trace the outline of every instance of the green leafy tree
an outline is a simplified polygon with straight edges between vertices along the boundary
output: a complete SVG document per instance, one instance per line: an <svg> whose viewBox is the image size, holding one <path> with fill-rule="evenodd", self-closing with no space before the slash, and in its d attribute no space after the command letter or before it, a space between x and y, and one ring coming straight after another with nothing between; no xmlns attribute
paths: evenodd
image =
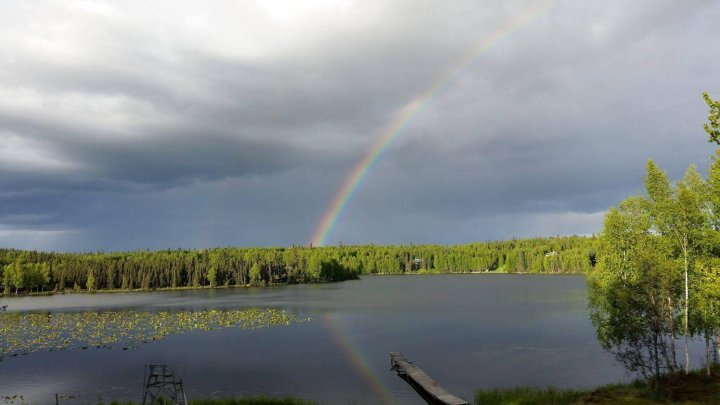
<svg viewBox="0 0 720 405"><path fill-rule="evenodd" d="M709 136L709 142L714 142L720 145L720 101L712 99L707 92L703 93L703 97L709 109L708 122L704 124L704 128L706 132Z"/></svg>
<svg viewBox="0 0 720 405"><path fill-rule="evenodd" d="M690 166L682 180L677 184L674 200L669 215L664 221L670 224L667 234L670 244L678 254L683 276L683 328L685 360L685 372L689 373L690 367L689 340L691 336L690 313L691 299L690 301L691 278L695 278L692 273L706 243L707 239L709 222L706 209L707 205L707 185L698 173L695 166Z"/></svg>
<svg viewBox="0 0 720 405"><path fill-rule="evenodd" d="M5 294L10 292L13 284L14 268L14 262L3 267L3 286Z"/></svg>
<svg viewBox="0 0 720 405"><path fill-rule="evenodd" d="M89 291L94 291L96 287L95 284L95 280L94 273L95 272L91 271L88 274L86 284L86 289Z"/></svg>
<svg viewBox="0 0 720 405"><path fill-rule="evenodd" d="M685 372L689 372L690 365L689 342L692 333L690 322L691 301L690 296L692 274L695 262L702 253L707 241L709 221L707 214L708 202L708 187L694 166L690 166L686 172L684 178L673 188L665 174L650 160L647 165L647 174L645 178L645 184L650 206L650 213L652 221L652 230L662 242L668 245L672 252L672 257L677 264L677 269L682 275L683 294L681 298L682 302L682 318L685 360ZM672 305L673 297L669 297Z"/></svg>
<svg viewBox="0 0 720 405"><path fill-rule="evenodd" d="M646 196L630 197L607 214L597 253L598 263L589 273L588 282L590 297L591 317L601 344L630 370L649 376L679 369L676 357L675 341L678 334L684 338L684 372L690 372L689 340L698 336L705 337L707 361L710 364L710 342L713 336L720 342L720 240L720 151L710 166L707 183L694 167L690 166L682 179L673 186L665 174L652 161L648 161L645 182Z"/></svg>
<svg viewBox="0 0 720 405"><path fill-rule="evenodd" d="M708 191L709 229L707 240L708 247L707 258L700 266L700 274L701 280L699 284L697 298L700 306L702 329L706 335L706 342L714 335L718 352L716 357L720 358L720 314L717 313L720 309L720 259L720 149L718 149L712 161L708 173Z"/></svg>
<svg viewBox="0 0 720 405"><path fill-rule="evenodd" d="M39 273L40 280L42 288L43 292L45 287L45 286L49 285L50 281L50 274L51 272L49 263L45 262L45 263L40 264Z"/></svg>
<svg viewBox="0 0 720 405"><path fill-rule="evenodd" d="M259 285L262 279L261 274L261 270L257 263L254 263L250 269L249 274L250 284L253 285Z"/></svg>
<svg viewBox="0 0 720 405"><path fill-rule="evenodd" d="M715 337L719 352L716 354L720 355L720 259L716 258L709 258L700 263L697 270L698 276L698 282L692 293L695 304L694 318L693 321L697 325L696 329L702 334L705 339L706 345L706 371L709 377L712 370L710 366L712 361L711 344L713 337Z"/></svg>
<svg viewBox="0 0 720 405"><path fill-rule="evenodd" d="M321 263L313 254L308 261L306 275L309 280L314 281L319 281L321 276Z"/></svg>
<svg viewBox="0 0 720 405"><path fill-rule="evenodd" d="M12 277L12 284L15 289L15 293L17 294L19 290L23 290L25 288L27 281L27 269L22 259L23 258L18 258L14 264L13 268Z"/></svg>
<svg viewBox="0 0 720 405"><path fill-rule="evenodd" d="M589 298L592 322L596 329L599 343L629 370L647 376L657 376L665 371L674 369L673 357L670 351L673 323L667 315L669 311L667 298L673 295L675 283L668 268L668 250L653 229L652 203L647 199L638 196L628 198L618 208L614 208L607 214L598 253L600 259L597 266L588 274Z"/></svg>
<svg viewBox="0 0 720 405"><path fill-rule="evenodd" d="M214 264L208 270L207 277L209 284L210 287L213 288L217 287L217 270Z"/></svg>
<svg viewBox="0 0 720 405"><path fill-rule="evenodd" d="M711 163L708 173L708 189L707 187L708 195L708 207L710 211L710 225L714 231L720 232L720 149L718 149ZM718 243L714 243L713 246L720 246ZM716 255L720 254L720 251L715 251Z"/></svg>

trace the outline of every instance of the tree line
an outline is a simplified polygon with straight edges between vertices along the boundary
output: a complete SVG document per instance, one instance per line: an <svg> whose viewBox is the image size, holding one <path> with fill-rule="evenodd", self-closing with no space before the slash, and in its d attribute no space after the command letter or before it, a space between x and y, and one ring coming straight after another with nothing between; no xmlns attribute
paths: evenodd
<svg viewBox="0 0 720 405"><path fill-rule="evenodd" d="M5 294L39 291L139 289L148 290L162 288L268 285L340 281L368 274L495 272L544 273L585 273L594 265L596 237L565 237L518 239L451 246L431 245L411 245L389 246L372 245L317 247L222 248L193 250L181 249L149 252L145 251L102 253L63 253L0 249L0 279Z"/></svg>
<svg viewBox="0 0 720 405"><path fill-rule="evenodd" d="M651 160L647 162L644 194L629 197L607 213L598 246L598 264L589 273L588 280L591 317L601 344L631 371L650 377L658 377L665 372L690 371L690 341L694 339L704 340L708 376L711 371L712 354L711 343L713 339L720 345L720 150L717 150L709 166L707 178L703 178L694 166L690 166L681 180L673 184L665 173ZM709 122L705 127L711 141L720 144L720 103L703 94L710 109Z"/></svg>

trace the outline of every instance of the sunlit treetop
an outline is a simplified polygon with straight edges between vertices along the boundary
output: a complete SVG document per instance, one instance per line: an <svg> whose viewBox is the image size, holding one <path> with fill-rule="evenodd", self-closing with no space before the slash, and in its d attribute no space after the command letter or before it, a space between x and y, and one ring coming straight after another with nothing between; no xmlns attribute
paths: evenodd
<svg viewBox="0 0 720 405"><path fill-rule="evenodd" d="M703 93L703 97L709 108L708 122L704 124L704 130L708 133L709 137L709 142L714 142L720 145L720 101L712 99L707 92Z"/></svg>

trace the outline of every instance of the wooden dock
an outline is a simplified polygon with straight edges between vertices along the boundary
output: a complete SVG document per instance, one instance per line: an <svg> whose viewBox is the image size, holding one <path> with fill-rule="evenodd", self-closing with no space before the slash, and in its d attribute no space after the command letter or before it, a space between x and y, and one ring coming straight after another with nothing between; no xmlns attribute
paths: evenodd
<svg viewBox="0 0 720 405"><path fill-rule="evenodd" d="M424 372L413 363L405 358L403 354L398 352L390 352L391 369L397 372L398 376L407 382L429 404L446 405L469 405L468 401L464 400L453 395L448 392Z"/></svg>

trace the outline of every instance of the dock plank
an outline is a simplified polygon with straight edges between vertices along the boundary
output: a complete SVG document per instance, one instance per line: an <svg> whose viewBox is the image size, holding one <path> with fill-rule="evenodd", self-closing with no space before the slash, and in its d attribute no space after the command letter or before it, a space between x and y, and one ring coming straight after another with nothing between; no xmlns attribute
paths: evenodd
<svg viewBox="0 0 720 405"><path fill-rule="evenodd" d="M390 352L391 367L401 378L407 382L430 404L449 405L468 405L469 402L453 395L447 391L423 371L412 362L406 359L402 353L396 352Z"/></svg>

